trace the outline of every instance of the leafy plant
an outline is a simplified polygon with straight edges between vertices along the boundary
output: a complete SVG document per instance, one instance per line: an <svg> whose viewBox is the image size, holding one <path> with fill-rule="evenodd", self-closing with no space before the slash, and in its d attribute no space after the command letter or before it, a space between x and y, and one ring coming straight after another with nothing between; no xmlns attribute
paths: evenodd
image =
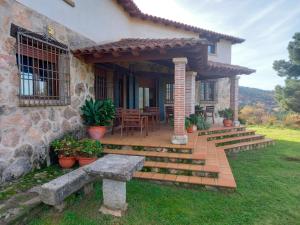
<svg viewBox="0 0 300 225"><path fill-rule="evenodd" d="M78 154L82 156L90 157L94 157L101 156L102 152L103 152L103 148L100 142L101 141L89 139L84 139L79 142Z"/></svg>
<svg viewBox="0 0 300 225"><path fill-rule="evenodd" d="M191 114L189 117L189 119L191 123L191 124L196 125L197 125L198 120L199 116L195 114Z"/></svg>
<svg viewBox="0 0 300 225"><path fill-rule="evenodd" d="M197 123L196 125L198 130L205 130L210 128L210 124L206 121L204 116L200 115L197 117Z"/></svg>
<svg viewBox="0 0 300 225"><path fill-rule="evenodd" d="M233 118L233 110L230 108L226 108L226 109L218 111L218 112L220 116L221 117L225 119L232 120Z"/></svg>
<svg viewBox="0 0 300 225"><path fill-rule="evenodd" d="M52 142L51 145L51 146L54 150L56 152L60 155L68 156L72 156L74 155L74 151L78 145L78 141L73 137L69 135L67 135L61 139L57 139Z"/></svg>
<svg viewBox="0 0 300 225"><path fill-rule="evenodd" d="M186 117L185 120L185 129L188 129L192 124L189 117Z"/></svg>
<svg viewBox="0 0 300 225"><path fill-rule="evenodd" d="M197 115L201 113L199 112L202 112L204 108L203 107L199 105L195 105L195 114Z"/></svg>
<svg viewBox="0 0 300 225"><path fill-rule="evenodd" d="M112 122L115 117L115 108L113 103L110 99L104 100L95 100L95 102L92 98L90 99L85 101L85 104L80 108L82 112L82 116L86 125L95 126L110 126Z"/></svg>

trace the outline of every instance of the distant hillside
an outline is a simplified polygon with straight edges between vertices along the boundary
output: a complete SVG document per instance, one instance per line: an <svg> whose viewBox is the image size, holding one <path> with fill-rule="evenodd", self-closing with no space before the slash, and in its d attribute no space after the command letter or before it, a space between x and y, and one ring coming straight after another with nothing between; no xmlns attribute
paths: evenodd
<svg viewBox="0 0 300 225"><path fill-rule="evenodd" d="M246 105L254 105L257 103L263 103L266 107L267 109L272 110L278 107L278 106L274 97L274 91L270 91L254 88L252 88L240 86L239 89L239 101L240 107L242 107Z"/></svg>

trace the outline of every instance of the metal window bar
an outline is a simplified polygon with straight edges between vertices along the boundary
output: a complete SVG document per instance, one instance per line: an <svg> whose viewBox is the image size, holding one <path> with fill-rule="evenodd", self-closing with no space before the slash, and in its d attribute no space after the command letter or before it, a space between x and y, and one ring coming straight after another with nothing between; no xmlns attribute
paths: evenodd
<svg viewBox="0 0 300 225"><path fill-rule="evenodd" d="M168 104L173 104L174 102L174 83L166 83L166 88L165 103Z"/></svg>
<svg viewBox="0 0 300 225"><path fill-rule="evenodd" d="M106 73L104 71L100 70L98 70L95 75L95 98L99 100L102 100L107 99L107 91L108 93Z"/></svg>
<svg viewBox="0 0 300 225"><path fill-rule="evenodd" d="M19 100L20 106L38 106L61 105L66 105L70 104L70 68L69 49L56 41L53 38L46 35L40 35L35 33L19 31L17 34L17 60L19 76Z"/></svg>

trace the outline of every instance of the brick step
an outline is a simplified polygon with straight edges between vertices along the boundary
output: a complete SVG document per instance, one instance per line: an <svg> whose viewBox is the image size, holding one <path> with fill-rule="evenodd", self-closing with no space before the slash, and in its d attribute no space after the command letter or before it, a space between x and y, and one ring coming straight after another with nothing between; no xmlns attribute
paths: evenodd
<svg viewBox="0 0 300 225"><path fill-rule="evenodd" d="M150 172L140 172L140 171L134 173L134 178L164 182L168 182L181 184L194 185L208 186L224 188L235 189L236 187L235 181L231 179L230 180L215 178L204 177L186 176L182 175L166 174Z"/></svg>
<svg viewBox="0 0 300 225"><path fill-rule="evenodd" d="M246 130L244 131L233 131L224 133L216 134L211 134L206 136L208 141L216 140L221 139L233 137L238 136L250 135L254 135L256 131L254 130Z"/></svg>
<svg viewBox="0 0 300 225"><path fill-rule="evenodd" d="M220 170L219 166L209 165L197 165L178 163L170 163L160 162L150 161L146 161L144 165L143 171L146 172L152 172L168 174L182 175L191 176L212 177L218 177L218 172L219 174Z"/></svg>
<svg viewBox="0 0 300 225"><path fill-rule="evenodd" d="M274 141L271 139L265 138L261 140L257 140L248 142L239 143L230 145L228 145L217 147L217 149L223 149L227 152L236 152L249 150L254 149L263 148L274 144Z"/></svg>
<svg viewBox="0 0 300 225"><path fill-rule="evenodd" d="M193 150L192 148L187 148L183 147L181 148L175 147L177 148L171 147L163 147L143 146L125 145L118 145L106 144L102 144L104 148L108 149L117 150L128 150L143 151L147 151L162 152L175 153L179 153L192 154Z"/></svg>
<svg viewBox="0 0 300 225"><path fill-rule="evenodd" d="M253 141L256 140L262 139L266 136L265 135L261 135L257 134L255 135L251 135L236 137L223 139L211 141L217 145L218 146L223 145L221 146L228 145L243 142Z"/></svg>
<svg viewBox="0 0 300 225"><path fill-rule="evenodd" d="M199 133L199 135L208 135L213 134L224 133L234 131L244 131L246 128L246 126L240 125L242 126L234 127L214 127L207 130L201 130Z"/></svg>
<svg viewBox="0 0 300 225"><path fill-rule="evenodd" d="M200 165L204 165L205 163L206 154L204 153L191 154L177 153L157 152L151 151L147 151L127 150L122 150L104 149L104 153L108 154L112 154L131 155L144 156L146 157L146 161L167 162L180 163L195 164Z"/></svg>

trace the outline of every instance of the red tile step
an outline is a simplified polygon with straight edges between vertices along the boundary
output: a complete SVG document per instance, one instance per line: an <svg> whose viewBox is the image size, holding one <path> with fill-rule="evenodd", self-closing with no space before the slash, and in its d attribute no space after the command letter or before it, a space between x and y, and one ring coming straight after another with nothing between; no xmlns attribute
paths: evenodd
<svg viewBox="0 0 300 225"><path fill-rule="evenodd" d="M274 144L274 141L272 139L264 138L265 139L252 141L239 143L236 144L228 145L217 147L217 149L223 149L227 151L229 150L236 149L241 148L239 149L246 148L252 148L250 149L256 148L260 148L264 145L266 146Z"/></svg>
<svg viewBox="0 0 300 225"><path fill-rule="evenodd" d="M108 149L104 149L104 153L109 154L113 154L130 155L145 156L147 159L147 157L156 158L156 157L159 158L178 159L195 161L201 161L205 162L206 154L205 152L201 153L194 154L176 153L161 152L147 151L127 150L118 150ZM197 164L199 163L194 163Z"/></svg>
<svg viewBox="0 0 300 225"><path fill-rule="evenodd" d="M235 137L222 139L216 140L211 141L217 145L221 144L225 144L231 142L239 141L240 142L250 141L262 139L266 136L265 135L261 135L258 134L254 135L248 135Z"/></svg>
<svg viewBox="0 0 300 225"><path fill-rule="evenodd" d="M222 179L216 178L202 177L188 176L180 175L166 174L150 172L140 172L140 171L134 173L134 178L149 180L152 180L164 182L171 182L188 184L195 185L209 186L225 188L234 189L236 188L236 184L234 180L235 179Z"/></svg>
<svg viewBox="0 0 300 225"><path fill-rule="evenodd" d="M233 131L224 133L220 133L214 134L206 135L208 141L212 141L211 140L223 138L235 136L254 135L256 131L254 130L247 130L243 131Z"/></svg>

